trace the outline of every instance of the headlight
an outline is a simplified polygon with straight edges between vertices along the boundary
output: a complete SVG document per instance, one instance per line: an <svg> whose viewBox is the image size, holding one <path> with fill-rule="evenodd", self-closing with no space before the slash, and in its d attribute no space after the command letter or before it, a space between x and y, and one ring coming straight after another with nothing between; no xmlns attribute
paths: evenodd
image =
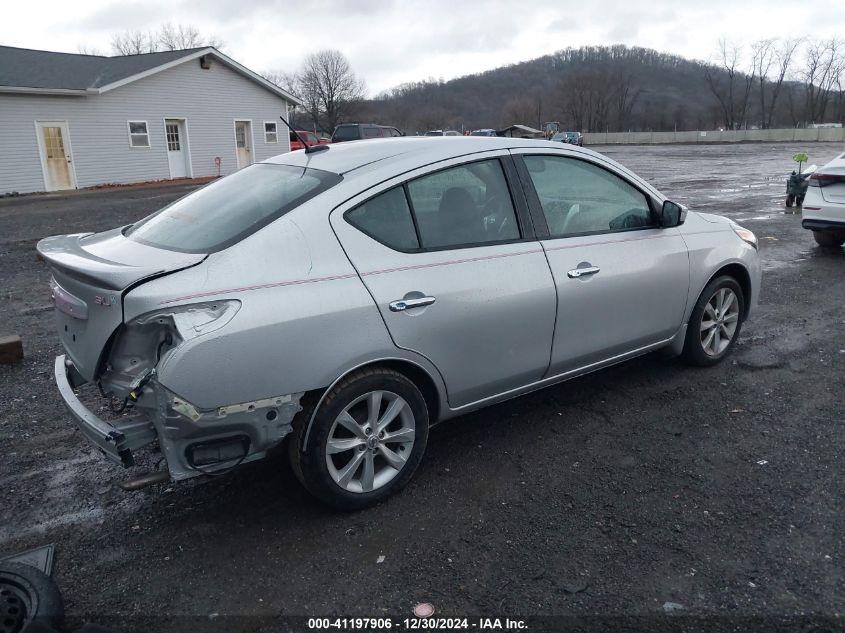
<svg viewBox="0 0 845 633"><path fill-rule="evenodd" d="M758 240L753 232L740 226L736 224L732 224L732 228L739 238L752 246L756 249L758 248Z"/></svg>

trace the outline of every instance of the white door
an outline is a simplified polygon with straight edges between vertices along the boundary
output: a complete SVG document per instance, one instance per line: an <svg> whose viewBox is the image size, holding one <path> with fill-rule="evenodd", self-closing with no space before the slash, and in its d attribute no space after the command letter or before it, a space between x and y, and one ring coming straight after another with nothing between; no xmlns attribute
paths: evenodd
<svg viewBox="0 0 845 633"><path fill-rule="evenodd" d="M252 164L252 143L251 122L247 121L235 121L235 131L238 165L238 169L245 167Z"/></svg>
<svg viewBox="0 0 845 633"><path fill-rule="evenodd" d="M171 178L181 178L189 176L187 165L187 148L185 144L186 138L184 120L168 119L165 123L166 140L170 175Z"/></svg>
<svg viewBox="0 0 845 633"><path fill-rule="evenodd" d="M38 121L36 125L42 159L42 168L44 172L46 190L51 191L77 188L72 167L72 158L70 149L68 125L66 121Z"/></svg>

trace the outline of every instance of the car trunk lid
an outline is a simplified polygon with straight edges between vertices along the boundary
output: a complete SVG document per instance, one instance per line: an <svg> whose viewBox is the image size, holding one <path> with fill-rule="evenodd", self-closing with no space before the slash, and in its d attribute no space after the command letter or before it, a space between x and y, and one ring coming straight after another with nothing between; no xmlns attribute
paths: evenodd
<svg viewBox="0 0 845 633"><path fill-rule="evenodd" d="M815 172L810 178L809 184L813 186L819 186L823 198L826 202L841 203L845 203L845 160L838 159L826 165L822 169Z"/></svg>
<svg viewBox="0 0 845 633"><path fill-rule="evenodd" d="M56 323L62 343L69 357L81 375L88 381L95 381L103 353L114 332L123 322L122 296L127 289L149 279L199 264L207 255L182 253L157 248L126 239L120 228L98 234L79 234L49 237L38 242L37 250L52 269L51 292L55 307Z"/></svg>

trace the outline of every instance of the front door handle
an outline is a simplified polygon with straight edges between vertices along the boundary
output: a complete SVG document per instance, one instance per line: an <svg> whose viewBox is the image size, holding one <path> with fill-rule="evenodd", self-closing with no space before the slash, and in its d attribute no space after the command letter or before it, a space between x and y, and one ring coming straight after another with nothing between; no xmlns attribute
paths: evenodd
<svg viewBox="0 0 845 633"><path fill-rule="evenodd" d="M596 266L591 266L589 267L572 269L567 272L568 278L578 278L584 276L592 275L600 272L600 268Z"/></svg>
<svg viewBox="0 0 845 633"><path fill-rule="evenodd" d="M427 306L435 303L436 298L431 296L426 296L418 298L412 298L399 300L389 303L389 307L390 311L397 312L405 311L405 310L413 308Z"/></svg>

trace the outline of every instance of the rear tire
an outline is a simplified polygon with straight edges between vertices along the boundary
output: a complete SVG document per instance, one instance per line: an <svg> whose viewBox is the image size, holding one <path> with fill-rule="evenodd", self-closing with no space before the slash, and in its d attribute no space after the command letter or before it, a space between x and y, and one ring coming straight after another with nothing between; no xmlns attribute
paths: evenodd
<svg viewBox="0 0 845 633"><path fill-rule="evenodd" d="M288 449L293 471L308 491L323 502L340 510L351 511L373 506L404 487L413 475L422 458L427 442L429 424L428 411L425 400L417 387L401 373L387 368L375 367L355 371L332 388L319 405L315 402L303 409L294 421ZM306 440L304 435L312 415L314 419Z"/></svg>
<svg viewBox="0 0 845 633"><path fill-rule="evenodd" d="M827 248L840 248L845 242L845 231L826 231L814 230L813 235L815 240L819 246Z"/></svg>
<svg viewBox="0 0 845 633"><path fill-rule="evenodd" d="M794 202L796 197L792 194L788 194L786 198L786 207L790 208L793 207Z"/></svg>
<svg viewBox="0 0 845 633"><path fill-rule="evenodd" d="M739 336L745 312L745 298L741 286L733 277L725 275L712 280L702 292L693 310L688 325L682 357L685 362L691 365L703 367L715 365L724 359L733 349Z"/></svg>

